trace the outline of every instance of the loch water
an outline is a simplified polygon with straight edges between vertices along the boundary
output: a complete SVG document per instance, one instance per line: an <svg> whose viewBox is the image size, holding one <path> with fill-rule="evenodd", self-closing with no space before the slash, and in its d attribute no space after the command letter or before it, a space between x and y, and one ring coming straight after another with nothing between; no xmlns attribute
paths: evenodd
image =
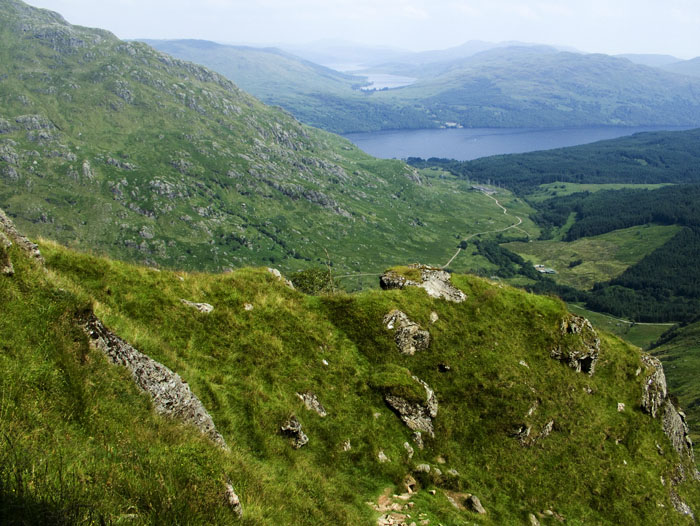
<svg viewBox="0 0 700 526"><path fill-rule="evenodd" d="M494 155L527 152L579 145L631 135L639 132L668 130L673 131L690 129L690 127L668 127L649 126L641 127L521 128L460 128L386 131L348 134L343 135L365 152L379 158L393 158L404 159L408 157L428 158L433 157L467 160Z"/></svg>

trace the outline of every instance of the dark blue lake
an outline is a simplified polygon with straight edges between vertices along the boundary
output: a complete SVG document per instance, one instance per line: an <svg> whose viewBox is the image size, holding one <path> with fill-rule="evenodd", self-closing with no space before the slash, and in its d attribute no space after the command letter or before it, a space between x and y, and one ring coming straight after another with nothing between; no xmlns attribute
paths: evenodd
<svg viewBox="0 0 700 526"><path fill-rule="evenodd" d="M437 157L465 160L500 154L519 153L585 144L625 136L644 131L675 130L692 129L689 127L598 127L545 129L537 128L491 128L443 129L389 131L348 134L344 136L366 152L378 158Z"/></svg>

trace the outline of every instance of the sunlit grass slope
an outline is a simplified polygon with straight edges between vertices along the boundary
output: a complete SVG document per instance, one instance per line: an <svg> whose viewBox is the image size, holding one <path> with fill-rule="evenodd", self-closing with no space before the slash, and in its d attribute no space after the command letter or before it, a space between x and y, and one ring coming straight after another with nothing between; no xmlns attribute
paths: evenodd
<svg viewBox="0 0 700 526"><path fill-rule="evenodd" d="M116 522L128 515L134 523L155 523L174 516L179 523L230 523L233 519L223 500L223 483L230 478L244 505L243 524L373 524L380 514L368 505L387 489L399 493L402 479L423 462L434 467L429 475L414 473L420 485L411 514L446 524L522 524L531 513L553 510L572 524L683 524L685 519L672 510L668 491L659 478L669 479L678 461L658 423L638 409L643 380L634 373L640 364L638 351L607 335L595 376L580 374L550 357L566 307L560 301L532 295L475 277L454 275L451 280L469 296L463 305L432 299L419 289L310 297L290 289L264 269L246 269L221 275L160 272L69 251L51 243L42 244L49 274L31 266L13 247L16 277L0 279L2 348L2 513L14 521L18 512L50 510L69 521L91 517ZM149 401L134 388L126 373L89 348L74 319L91 306L106 325L141 351L178 372L207 407L232 450L226 453L197 435L195 431L151 414ZM417 376L435 390L439 403L434 439L424 433L425 449L419 450L410 431L384 403L385 392L404 392L409 374ZM432 334L430 348L413 356L402 356L381 319L396 307ZM310 439L308 446L295 451L279 428L290 415L296 415ZM553 433L527 448L511 435L513 427L526 422L537 431L553 421ZM446 496L451 492L475 493L488 511L483 517L454 507ZM313 391L329 413L324 418L306 409L295 393ZM693 506L699 502L696 484L680 486L681 496ZM206 315L181 303L181 299L210 303L215 311ZM410 459L403 442L412 444L416 454ZM390 462L377 460L381 450ZM668 452L658 455L657 442Z"/></svg>

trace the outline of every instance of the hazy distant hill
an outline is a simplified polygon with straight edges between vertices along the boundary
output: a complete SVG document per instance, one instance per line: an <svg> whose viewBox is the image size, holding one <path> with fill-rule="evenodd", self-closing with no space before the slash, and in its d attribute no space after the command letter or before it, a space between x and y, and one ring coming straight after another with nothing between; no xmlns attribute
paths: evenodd
<svg viewBox="0 0 700 526"><path fill-rule="evenodd" d="M435 128L451 123L467 127L541 127L607 125L700 125L700 82L624 59L604 55L563 52L553 47L532 45L501 47L493 43L472 42L447 50L420 53L394 54L392 60L372 67L371 71L418 78L416 84L386 91L359 92L360 79L338 73L275 50L259 50L191 41L153 42L155 46L176 56L207 65L236 81L266 102L282 106L303 121L336 132L367 131L385 129Z"/></svg>
<svg viewBox="0 0 700 526"><path fill-rule="evenodd" d="M619 58L625 58L636 64L644 65L652 67L663 67L681 61L681 59L670 55L660 54L619 54L621 55L614 55Z"/></svg>
<svg viewBox="0 0 700 526"><path fill-rule="evenodd" d="M439 121L452 121L467 126L529 126L678 124L689 125L700 123L700 82L645 66L633 64L629 60L594 54L587 55L554 51L550 47L492 49L461 61L449 63L436 63L417 68L394 68L391 72L419 77L419 82L401 89L376 93L375 100L397 104L419 105L431 111Z"/></svg>
<svg viewBox="0 0 700 526"><path fill-rule="evenodd" d="M663 69L676 73L696 77L700 77L700 56L692 59L684 61L681 61L663 66Z"/></svg>

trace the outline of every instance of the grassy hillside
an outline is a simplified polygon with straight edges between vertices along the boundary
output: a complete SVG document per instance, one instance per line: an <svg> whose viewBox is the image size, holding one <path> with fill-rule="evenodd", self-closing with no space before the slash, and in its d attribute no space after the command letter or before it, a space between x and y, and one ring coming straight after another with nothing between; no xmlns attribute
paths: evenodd
<svg viewBox="0 0 700 526"><path fill-rule="evenodd" d="M470 211L489 201L479 195L463 197L464 182L452 178L424 179L400 161L384 161L371 158L341 138L303 126L281 110L266 107L221 76L199 66L173 59L138 42L123 43L107 32L71 26L53 12L34 9L16 0L0 0L0 204L26 232L127 260L168 267L219 270L249 264L276 265L287 271L329 260L343 271L379 271L395 260L446 262L458 241L454 237L474 216Z"/></svg>
<svg viewBox="0 0 700 526"><path fill-rule="evenodd" d="M594 375L581 374L549 356L553 345L578 345L576 338L562 339L559 326L567 311L562 303L473 277L453 275L452 281L468 295L462 305L434 299L418 288L313 297L291 290L264 269L246 269L220 275L161 272L73 252L52 243L42 243L48 273L27 258L16 244L7 251L16 274L0 277L0 298L7 309L0 322L3 441L0 446L0 512L3 524L94 521L151 524L164 522L226 524L236 521L223 496L224 483L231 481L244 506L243 524L373 524L385 513L366 503L386 504L386 496L405 492L401 482L411 472L419 484L397 509L433 524L525 524L531 512L547 525L564 516L568 524L693 523L673 510L668 486L679 460L657 421L638 409L644 376L634 374L641 365L639 352L611 336L602 335L601 355ZM76 324L90 308L123 339L180 374L206 406L230 448L229 453L199 437L194 430L150 413L151 402L134 388L128 374L92 349ZM411 374L426 382L436 393L438 404L434 439L424 432L421 450L409 430L383 401L388 392L418 399L425 395ZM397 307L430 332L430 348L413 356L402 356L382 317ZM296 451L279 428L290 415L297 416L310 443ZM324 418L307 409L295 393L314 392L328 413ZM697 483L688 481L674 489L693 507L700 505ZM476 494L488 512L482 516L464 508L466 494ZM210 302L214 311L207 315L182 304L181 299ZM512 431L522 424L532 426L534 443L519 441Z"/></svg>
<svg viewBox="0 0 700 526"><path fill-rule="evenodd" d="M608 281L617 277L628 268L667 242L679 232L680 228L675 226L644 226L618 230L602 235L582 238L568 243L553 240L507 243L505 247L521 255L534 264L542 264L557 271L556 281L583 290L590 290L595 283Z"/></svg>

